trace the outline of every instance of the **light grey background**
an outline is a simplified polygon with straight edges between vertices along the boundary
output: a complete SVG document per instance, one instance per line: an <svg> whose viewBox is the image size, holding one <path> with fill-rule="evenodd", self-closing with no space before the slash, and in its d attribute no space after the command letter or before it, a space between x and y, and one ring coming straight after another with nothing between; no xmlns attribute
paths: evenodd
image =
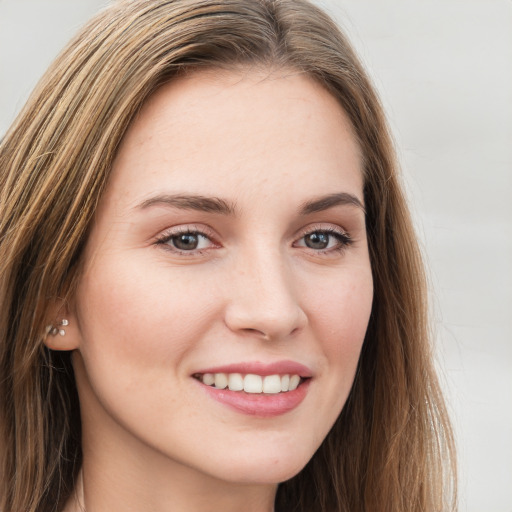
<svg viewBox="0 0 512 512"><path fill-rule="evenodd" d="M512 1L506 0L317 0L332 13L349 34L381 93L397 142L411 205L429 266L439 365L457 432L461 471L460 488L462 512L512 512ZM0 136L2 136L48 64L81 24L99 8L106 4L106 0L0 0Z"/></svg>

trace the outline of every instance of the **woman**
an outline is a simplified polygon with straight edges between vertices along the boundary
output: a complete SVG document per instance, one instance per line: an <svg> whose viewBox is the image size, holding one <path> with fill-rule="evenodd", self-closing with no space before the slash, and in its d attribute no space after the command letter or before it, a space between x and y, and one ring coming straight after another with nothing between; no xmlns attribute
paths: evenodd
<svg viewBox="0 0 512 512"><path fill-rule="evenodd" d="M431 362L422 267L382 111L367 77L339 29L320 10L304 1L270 0L130 0L117 2L93 19L57 59L0 146L0 293L2 480L0 511L200 510L299 511L435 511L454 508L452 435Z"/></svg>

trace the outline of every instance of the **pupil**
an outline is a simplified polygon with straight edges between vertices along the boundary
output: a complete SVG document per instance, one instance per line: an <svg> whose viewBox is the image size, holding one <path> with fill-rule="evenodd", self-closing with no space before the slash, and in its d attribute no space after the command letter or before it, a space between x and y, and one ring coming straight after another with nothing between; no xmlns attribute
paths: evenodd
<svg viewBox="0 0 512 512"><path fill-rule="evenodd" d="M198 244L198 236L194 234L182 234L174 239L174 244L176 248L183 250L193 250L197 248Z"/></svg>
<svg viewBox="0 0 512 512"><path fill-rule="evenodd" d="M329 240L329 234L319 232L315 232L305 236L305 241L306 245L310 248L317 249L324 249L328 246Z"/></svg>

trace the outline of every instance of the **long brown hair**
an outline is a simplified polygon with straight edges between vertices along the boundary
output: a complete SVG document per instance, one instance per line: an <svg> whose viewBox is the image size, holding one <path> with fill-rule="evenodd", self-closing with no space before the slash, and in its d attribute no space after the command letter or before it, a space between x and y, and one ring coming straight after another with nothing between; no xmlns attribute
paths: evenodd
<svg viewBox="0 0 512 512"><path fill-rule="evenodd" d="M304 0L121 0L104 10L83 29L52 65L0 146L0 509L4 512L60 512L73 489L81 463L80 416L70 354L48 351L42 342L49 318L48 303L69 298L80 275L81 255L96 206L108 180L115 154L125 131L145 100L162 84L182 72L203 67L232 68L243 64L297 69L318 81L337 98L350 119L364 158L366 219L374 285L373 309L353 388L341 415L313 458L297 476L279 486L275 509L284 512L429 512L455 509L455 470L452 434L432 362L426 313L425 280L419 251L397 175L397 167L383 112L372 86L345 37L321 10Z"/></svg>

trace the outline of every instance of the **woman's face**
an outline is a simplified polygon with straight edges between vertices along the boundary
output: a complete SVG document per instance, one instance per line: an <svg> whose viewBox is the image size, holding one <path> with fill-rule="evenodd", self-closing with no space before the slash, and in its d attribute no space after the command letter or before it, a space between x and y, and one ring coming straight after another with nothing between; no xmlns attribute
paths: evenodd
<svg viewBox="0 0 512 512"><path fill-rule="evenodd" d="M330 94L303 74L246 72L201 71L163 86L144 106L124 138L85 250L85 266L74 303L68 339L76 350L74 362L82 409L85 454L119 461L119 472L131 465L147 477L157 468L174 468L231 482L275 483L292 477L309 461L340 413L351 387L370 314L373 290L365 227L361 157L345 113Z"/></svg>

